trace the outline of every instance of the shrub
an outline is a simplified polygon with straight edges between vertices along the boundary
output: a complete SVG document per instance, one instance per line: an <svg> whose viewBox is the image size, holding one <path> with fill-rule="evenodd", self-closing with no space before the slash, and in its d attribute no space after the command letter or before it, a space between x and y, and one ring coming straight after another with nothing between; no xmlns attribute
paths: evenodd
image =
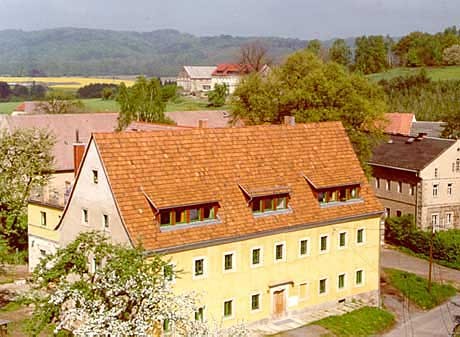
<svg viewBox="0 0 460 337"><path fill-rule="evenodd" d="M118 87L118 86L114 84L100 83L92 83L78 89L77 94L79 98L104 98L103 93L106 89L111 90L112 93L115 93Z"/></svg>

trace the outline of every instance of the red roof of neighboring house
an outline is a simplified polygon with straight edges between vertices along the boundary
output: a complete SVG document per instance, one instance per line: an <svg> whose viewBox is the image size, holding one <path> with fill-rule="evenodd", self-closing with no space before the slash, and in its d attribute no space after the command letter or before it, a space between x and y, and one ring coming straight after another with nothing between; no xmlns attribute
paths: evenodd
<svg viewBox="0 0 460 337"><path fill-rule="evenodd" d="M219 64L216 68L212 74L214 76L223 76L238 75L242 75L247 74L251 72L252 68L250 65L245 65L235 64L226 63L222 64Z"/></svg>
<svg viewBox="0 0 460 337"><path fill-rule="evenodd" d="M383 209L369 185L341 122L320 123L300 124L295 126L269 125L235 128L217 128L139 132L95 133L93 139L98 150L123 221L133 242L141 240L145 248L151 250L171 249L216 240L240 238L249 235L271 231L294 229L298 226L312 226L333 221L343 221L347 218L378 216ZM213 224L166 231L161 230L152 205L158 208L201 203L216 200L219 204L219 221ZM250 192L283 188L290 196L288 212L271 216L254 217L251 209L248 205L242 186ZM361 193L362 201L334 207L321 207L308 180L312 180L317 186L325 186L361 183Z"/></svg>
<svg viewBox="0 0 460 337"><path fill-rule="evenodd" d="M414 113L386 113L385 116L389 123L386 125L385 130L386 133L395 134L406 135L410 135L412 124L414 120Z"/></svg>
<svg viewBox="0 0 460 337"><path fill-rule="evenodd" d="M15 108L15 112L16 111L24 112L26 107L26 105L24 101L23 103L22 103Z"/></svg>

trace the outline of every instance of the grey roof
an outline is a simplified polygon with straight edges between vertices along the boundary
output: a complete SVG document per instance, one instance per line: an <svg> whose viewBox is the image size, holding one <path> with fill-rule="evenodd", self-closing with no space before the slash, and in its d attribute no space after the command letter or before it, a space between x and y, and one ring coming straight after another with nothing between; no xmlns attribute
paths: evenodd
<svg viewBox="0 0 460 337"><path fill-rule="evenodd" d="M387 166L418 171L424 168L435 159L455 143L455 140L444 139L427 137L423 138L412 138L408 136L392 135L387 142L383 143L374 149L372 158L369 163L370 164Z"/></svg>
<svg viewBox="0 0 460 337"><path fill-rule="evenodd" d="M416 121L418 122L412 122L411 133L412 136L416 136L420 133L426 133L428 137L440 137L446 123L442 122Z"/></svg>
<svg viewBox="0 0 460 337"><path fill-rule="evenodd" d="M210 79L212 78L212 74L216 67L217 66L184 66L184 69L190 77L190 78L195 79L193 78L200 79Z"/></svg>

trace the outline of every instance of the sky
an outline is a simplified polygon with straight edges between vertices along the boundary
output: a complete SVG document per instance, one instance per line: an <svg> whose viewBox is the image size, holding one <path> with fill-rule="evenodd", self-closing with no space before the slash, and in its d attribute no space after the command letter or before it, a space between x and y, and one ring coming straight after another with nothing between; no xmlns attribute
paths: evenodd
<svg viewBox="0 0 460 337"><path fill-rule="evenodd" d="M456 24L460 27L460 7L459 0L0 0L0 30L8 29L36 30L60 27L98 28L118 30L145 31L170 28L200 36L225 34L243 36L278 36L305 39L327 39L340 37L344 38L361 35L380 34L399 36L415 30L435 32Z"/></svg>

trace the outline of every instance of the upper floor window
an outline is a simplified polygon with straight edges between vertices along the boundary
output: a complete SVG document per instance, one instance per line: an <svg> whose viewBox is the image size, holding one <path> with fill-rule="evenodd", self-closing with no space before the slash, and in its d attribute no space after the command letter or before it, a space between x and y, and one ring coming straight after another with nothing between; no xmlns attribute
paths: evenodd
<svg viewBox="0 0 460 337"><path fill-rule="evenodd" d="M410 183L409 190L409 194L413 196L415 193L415 186L411 184Z"/></svg>
<svg viewBox="0 0 460 337"><path fill-rule="evenodd" d="M326 252L328 249L328 235L322 235L320 238L320 252Z"/></svg>
<svg viewBox="0 0 460 337"><path fill-rule="evenodd" d="M365 238L364 236L365 232L364 234L364 230L365 229L361 228L357 230L357 240L356 240L358 244L363 243L364 243Z"/></svg>
<svg viewBox="0 0 460 337"><path fill-rule="evenodd" d="M398 182L397 187L397 191L398 193L402 193L402 182Z"/></svg>
<svg viewBox="0 0 460 337"><path fill-rule="evenodd" d="M448 183L447 188L447 193L448 195L452 195L452 183Z"/></svg>
<svg viewBox="0 0 460 337"><path fill-rule="evenodd" d="M257 266L261 264L262 262L262 249L260 248L253 248L251 251L251 265L253 266Z"/></svg>
<svg viewBox="0 0 460 337"><path fill-rule="evenodd" d="M88 210L86 209L82 209L82 222L87 225L89 223L88 214Z"/></svg>
<svg viewBox="0 0 460 337"><path fill-rule="evenodd" d="M109 227L109 216L107 214L103 214L102 220L103 224L103 228L106 229L110 228Z"/></svg>
<svg viewBox="0 0 460 337"><path fill-rule="evenodd" d="M228 254L224 254L224 271L230 271L234 270L234 253L226 253Z"/></svg>
<svg viewBox="0 0 460 337"><path fill-rule="evenodd" d="M456 172L459 172L460 170L460 158L457 158L456 161L456 167L455 165L456 169Z"/></svg>
<svg viewBox="0 0 460 337"><path fill-rule="evenodd" d="M47 224L47 216L46 212L42 211L40 212L41 218L41 224L42 226L46 226Z"/></svg>
<svg viewBox="0 0 460 337"><path fill-rule="evenodd" d="M201 277L205 275L205 259L203 258L196 258L194 259L193 268L193 273L194 277Z"/></svg>
<svg viewBox="0 0 460 337"><path fill-rule="evenodd" d="M215 204L208 204L177 208L172 208L168 209L160 210L159 217L160 226L163 227L168 226L172 226L182 224L187 224L210 220L215 220L217 217L218 206L214 203Z"/></svg>
<svg viewBox="0 0 460 337"><path fill-rule="evenodd" d="M346 247L347 241L347 233L345 232L340 232L339 235L339 248L343 248Z"/></svg>
<svg viewBox="0 0 460 337"><path fill-rule="evenodd" d="M320 204L325 204L333 202L344 202L355 199L359 199L359 194L360 190L358 186L347 186L349 187L336 188L332 188L324 189L317 191L317 197Z"/></svg>
<svg viewBox="0 0 460 337"><path fill-rule="evenodd" d="M92 170L93 179L93 183L96 184L98 183L98 171L96 170Z"/></svg>
<svg viewBox="0 0 460 337"><path fill-rule="evenodd" d="M386 180L386 189L387 191L391 191L391 181L390 180Z"/></svg>
<svg viewBox="0 0 460 337"><path fill-rule="evenodd" d="M281 261L285 259L285 247L284 243L280 243L275 245L275 261Z"/></svg>
<svg viewBox="0 0 460 337"><path fill-rule="evenodd" d="M437 197L438 195L438 190L439 186L438 184L434 184L433 187L433 192L432 190L433 197Z"/></svg>
<svg viewBox="0 0 460 337"><path fill-rule="evenodd" d="M301 257L306 256L309 254L309 240L307 239L301 239L299 242L299 254Z"/></svg>
<svg viewBox="0 0 460 337"><path fill-rule="evenodd" d="M375 178L375 182L376 188L378 188L379 190L380 186L380 178Z"/></svg>
<svg viewBox="0 0 460 337"><path fill-rule="evenodd" d="M253 213L261 213L273 211L283 210L288 208L288 200L287 195L279 195L275 196L271 196L257 197L253 199L251 203L252 205L252 209Z"/></svg>

